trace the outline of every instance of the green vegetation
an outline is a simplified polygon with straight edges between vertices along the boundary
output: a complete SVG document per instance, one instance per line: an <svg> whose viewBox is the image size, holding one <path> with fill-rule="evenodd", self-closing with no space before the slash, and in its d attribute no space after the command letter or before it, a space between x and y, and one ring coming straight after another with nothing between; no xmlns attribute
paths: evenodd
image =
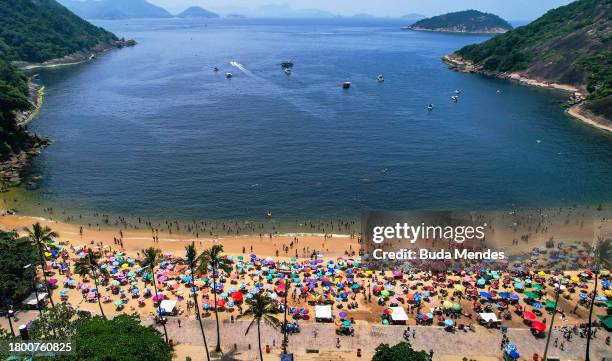
<svg viewBox="0 0 612 361"><path fill-rule="evenodd" d="M376 349L372 361L430 361L430 356L424 351L418 351L413 350L412 346L407 342L401 342L393 346L389 346L388 344L380 344Z"/></svg>
<svg viewBox="0 0 612 361"><path fill-rule="evenodd" d="M95 47L99 43L104 43L117 39L113 34L95 26L80 18L53 0L0 0L0 58L12 61L19 60L34 62L41 62L55 58L59 58L78 51Z"/></svg>
<svg viewBox="0 0 612 361"><path fill-rule="evenodd" d="M15 118L15 112L27 110L31 108L31 104L28 100L28 91L27 78L18 69L7 62L0 59L0 160L6 159L11 154L18 153L26 147L31 138L24 129L17 126Z"/></svg>
<svg viewBox="0 0 612 361"><path fill-rule="evenodd" d="M77 360L100 361L112 360L117 361L147 360L152 361L170 361L172 357L171 347L165 342L161 334L155 328L142 326L138 315L120 315L110 320L99 316L79 320L76 324L76 331L73 339L76 346L76 355L69 359Z"/></svg>
<svg viewBox="0 0 612 361"><path fill-rule="evenodd" d="M552 10L533 22L493 38L481 44L469 45L459 50L455 53L488 71L507 72L521 71L529 75L556 82L565 83L586 88L589 93L589 106L593 110L612 119L612 44L611 28L612 0L579 0L568 5Z"/></svg>
<svg viewBox="0 0 612 361"><path fill-rule="evenodd" d="M38 259L36 250L27 238L21 238L14 232L6 232L0 231L0 301L3 309L10 303L17 304L26 297L32 289L36 266ZM24 269L27 264L33 265Z"/></svg>
<svg viewBox="0 0 612 361"><path fill-rule="evenodd" d="M467 10L465 11L455 12L424 19L416 22L409 27L413 29L441 31L483 33L492 32L504 32L513 28L508 22L496 15L475 10Z"/></svg>
<svg viewBox="0 0 612 361"><path fill-rule="evenodd" d="M103 361L111 360L116 361L135 361L139 360L162 361L170 361L172 357L171 347L165 343L161 334L155 328L143 326L140 322L140 318L136 315L119 315L110 320L100 316L90 317L86 316L78 317L76 311L68 306L62 304L52 308L44 310L43 315L34 325L30 332L31 338L39 340L72 340L75 348L75 353L67 356L59 356L48 360L68 361L72 360Z"/></svg>

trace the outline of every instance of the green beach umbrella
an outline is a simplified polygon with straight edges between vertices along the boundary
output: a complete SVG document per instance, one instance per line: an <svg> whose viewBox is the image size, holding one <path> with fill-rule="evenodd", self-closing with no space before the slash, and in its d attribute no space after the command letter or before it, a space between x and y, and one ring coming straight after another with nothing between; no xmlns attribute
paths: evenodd
<svg viewBox="0 0 612 361"><path fill-rule="evenodd" d="M540 297L539 296L537 293L529 291L528 291L526 293L525 291L525 296L527 296L529 298L535 299Z"/></svg>
<svg viewBox="0 0 612 361"><path fill-rule="evenodd" d="M547 308L551 308L551 309L555 307L555 303L553 301L549 300L548 299L545 303L545 307Z"/></svg>
<svg viewBox="0 0 612 361"><path fill-rule="evenodd" d="M538 290L542 290L543 288L543 286L539 284L535 284L532 288Z"/></svg>

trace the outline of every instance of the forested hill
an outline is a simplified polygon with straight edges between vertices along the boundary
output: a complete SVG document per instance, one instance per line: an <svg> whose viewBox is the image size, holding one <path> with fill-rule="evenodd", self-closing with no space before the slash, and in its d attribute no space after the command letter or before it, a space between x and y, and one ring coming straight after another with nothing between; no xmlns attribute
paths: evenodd
<svg viewBox="0 0 612 361"><path fill-rule="evenodd" d="M420 20L408 27L409 29L416 30L436 31L445 32L478 33L503 33L513 28L508 22L496 15L475 10L464 10L466 11L455 12Z"/></svg>
<svg viewBox="0 0 612 361"><path fill-rule="evenodd" d="M95 26L80 18L54 0L0 0L0 59L13 61L18 60L30 62L43 62L50 59L60 58L78 51L90 49L101 43L110 43L116 40L115 35L101 28Z"/></svg>
<svg viewBox="0 0 612 361"><path fill-rule="evenodd" d="M497 36L481 44L465 46L454 54L473 63L478 69L491 72L518 72L527 77L550 82L573 85L588 92L587 106L596 113L603 115L608 119L612 118L612 0L580 0L550 11L530 24Z"/></svg>

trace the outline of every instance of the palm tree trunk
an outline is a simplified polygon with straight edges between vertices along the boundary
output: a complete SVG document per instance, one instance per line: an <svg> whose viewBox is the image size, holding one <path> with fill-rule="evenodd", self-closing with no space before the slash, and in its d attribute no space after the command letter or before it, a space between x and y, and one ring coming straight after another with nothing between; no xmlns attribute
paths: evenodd
<svg viewBox="0 0 612 361"><path fill-rule="evenodd" d="M263 357L261 340L260 325L260 319L258 319L257 322L258 340L259 350L260 360L263 361Z"/></svg>
<svg viewBox="0 0 612 361"><path fill-rule="evenodd" d="M220 327L219 322L217 305L216 280L216 267L213 267L213 288L214 306L216 322L217 342L215 350L217 352L221 352L220 337Z"/></svg>
<svg viewBox="0 0 612 361"><path fill-rule="evenodd" d="M595 298L597 294L598 276L599 272L598 268L595 272L595 283L593 296L590 301L589 312L588 322L587 329L587 335L586 350L585 361L590 361L590 347L592 328L592 318Z"/></svg>
<svg viewBox="0 0 612 361"><path fill-rule="evenodd" d="M104 318L106 318L106 317L103 310L101 302L100 287L100 286L98 283L98 277L94 275L94 281L96 284L96 293L97 299L101 313Z"/></svg>
<svg viewBox="0 0 612 361"><path fill-rule="evenodd" d="M153 274L153 283L154 287L155 295L156 300L158 300L158 312L160 319L164 316L161 315L161 302L159 302L158 297L158 292L156 284L156 281L154 271ZM165 324L165 322L162 322L161 321L164 332L165 338L165 342L168 343L169 339L168 340L167 330Z"/></svg>
<svg viewBox="0 0 612 361"><path fill-rule="evenodd" d="M47 278L45 271L46 269L46 260L43 254L43 250L39 248L39 254L41 263L43 278L45 283L45 287L47 291L49 300L52 307L54 308L55 306L53 300L52 301L51 291Z"/></svg>
<svg viewBox="0 0 612 361"><path fill-rule="evenodd" d="M200 312L199 313L199 308L197 296L196 292L194 290L193 294L194 304L195 310L199 324L203 340L206 353L206 357L208 361L210 361L209 351L207 346L207 342L204 330ZM192 287L195 287L195 273L193 269L194 268L191 268L192 280Z"/></svg>

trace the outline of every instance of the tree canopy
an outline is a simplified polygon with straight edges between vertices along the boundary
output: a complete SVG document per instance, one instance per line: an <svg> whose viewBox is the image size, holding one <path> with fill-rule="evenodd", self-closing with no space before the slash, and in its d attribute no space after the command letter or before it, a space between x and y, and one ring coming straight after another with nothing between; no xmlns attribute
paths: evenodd
<svg viewBox="0 0 612 361"><path fill-rule="evenodd" d="M393 346L389 346L388 344L381 344L375 349L375 353L371 361L430 361L429 355L424 351L418 351L413 350L412 346L407 342L401 342Z"/></svg>
<svg viewBox="0 0 612 361"><path fill-rule="evenodd" d="M8 60L20 60L32 62L42 62L50 59L62 57L80 50L92 48L101 42L106 42L116 39L115 35L80 18L54 0L0 0L0 58Z"/></svg>
<svg viewBox="0 0 612 361"><path fill-rule="evenodd" d="M19 302L23 299L30 293L32 289L36 266L38 259L36 251L28 239L18 237L17 233L0 231L0 300L4 303L10 300L15 303ZM33 265L25 269L23 267L29 264Z"/></svg>

